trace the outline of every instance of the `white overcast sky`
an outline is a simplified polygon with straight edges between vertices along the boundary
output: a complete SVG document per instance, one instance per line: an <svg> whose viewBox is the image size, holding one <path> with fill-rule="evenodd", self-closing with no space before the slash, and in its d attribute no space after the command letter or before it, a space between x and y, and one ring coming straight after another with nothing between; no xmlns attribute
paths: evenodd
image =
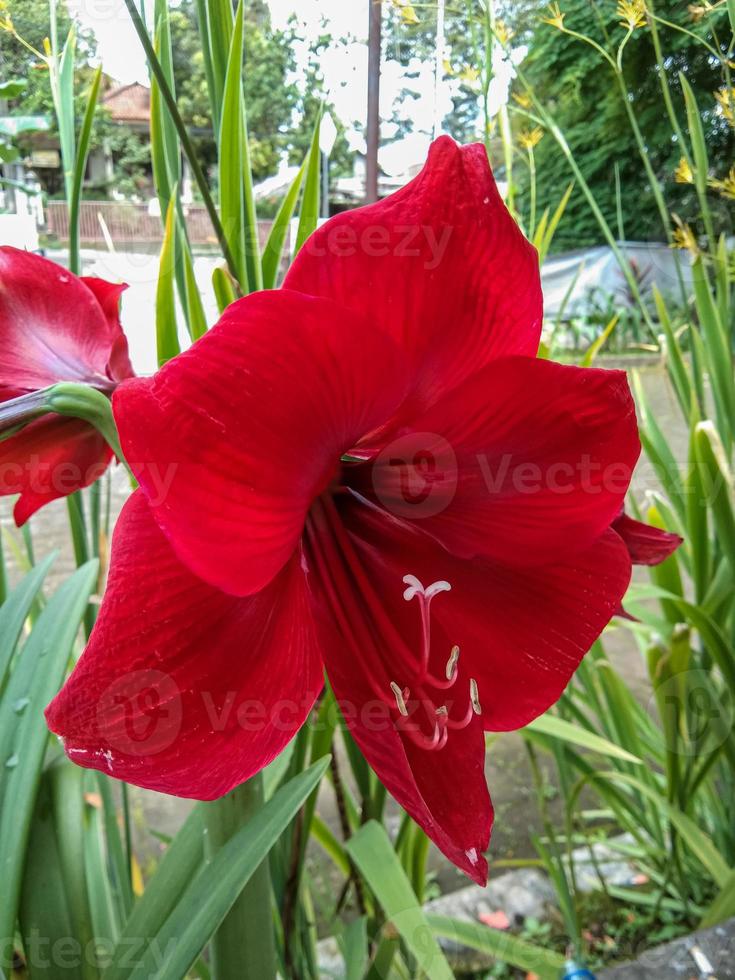
<svg viewBox="0 0 735 980"><path fill-rule="evenodd" d="M337 45L323 56L321 64L330 98L340 119L348 126L354 126L354 146L359 148L366 111L367 55L366 46L369 0L269 0L274 27L283 27L294 12L301 23L304 42L295 52L297 63L304 63L309 41L320 34L323 20L328 22L329 31L334 38L353 36L357 42L349 46ZM145 61L123 0L66 0L70 9L97 37L99 55L106 73L123 82L148 81ZM384 119L394 118L394 101L399 93L407 87L413 88L415 97L402 107L414 133L428 134L432 127L436 108L431 64L411 65L419 77L409 82L405 77L405 70L395 62L383 64L381 87L381 114ZM507 97L508 70L498 63L497 102ZM450 88L455 83L447 82L441 99L440 118L451 110ZM390 126L383 129L383 138L391 140ZM419 146L412 151L419 157L424 153ZM152 11L153 0L146 0Z"/></svg>

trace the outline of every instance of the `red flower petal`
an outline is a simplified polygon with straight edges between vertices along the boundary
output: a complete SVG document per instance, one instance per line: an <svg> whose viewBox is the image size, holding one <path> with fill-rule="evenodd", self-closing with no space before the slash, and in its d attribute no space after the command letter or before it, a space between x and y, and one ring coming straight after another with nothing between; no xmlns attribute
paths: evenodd
<svg viewBox="0 0 735 980"><path fill-rule="evenodd" d="M0 249L0 386L30 390L40 389L61 380L98 382L107 380L106 370L114 338L96 295L77 277L55 263L35 254L3 245Z"/></svg>
<svg viewBox="0 0 735 980"><path fill-rule="evenodd" d="M451 389L496 357L511 354L535 355L541 333L542 301L537 254L512 219L498 194L483 145L477 144L460 148L447 136L433 143L426 166L405 188L376 204L335 216L308 240L290 267L284 286L332 299L366 316L368 320L391 334L409 354L416 374L417 396L422 406Z"/></svg>
<svg viewBox="0 0 735 980"><path fill-rule="evenodd" d="M489 731L513 730L524 726L556 702L582 659L616 611L630 580L631 564L627 551L615 533L607 530L589 549L572 557L561 555L550 565L531 568L510 568L486 559L461 560L450 555L414 527L371 508L354 504L343 506L344 520L360 560L377 593L383 596L392 622L408 625L417 612L402 597L402 576L409 572L426 585L442 579L451 583L451 592L437 597L431 605L433 674L442 676L452 645L460 646L459 666L477 680L484 728Z"/></svg>
<svg viewBox="0 0 735 980"><path fill-rule="evenodd" d="M417 528L361 503L342 501L340 508L349 543L337 542L330 554L328 533L339 533L311 518L307 528L317 620L327 671L350 730L382 782L450 860L482 885L488 868L482 855L488 844L493 815L483 772L484 746L480 730L510 730L525 725L557 701L581 659L614 613L630 578L630 560L620 539L609 530L586 553L536 569L511 569L484 559L455 559ZM429 700L438 709L443 703L454 720L464 717L471 678L475 678L482 714L473 716L467 728L450 731L445 747L432 751L418 746L397 727L398 711L384 695L393 681L409 705L433 691ZM455 684L443 692L430 682L417 683L415 663L421 652L421 630L415 600L404 601L404 575L416 575L424 586L449 581L452 590L432 599L429 675L441 684L449 673L454 645L460 649Z"/></svg>
<svg viewBox="0 0 735 980"><path fill-rule="evenodd" d="M324 681L299 557L295 557L263 592L245 599L231 597L201 582L179 563L151 514L141 491L127 501L115 530L109 583L99 617L86 649L68 682L46 711L49 727L63 738L66 752L75 763L101 770L141 786L180 796L209 799L221 796L266 765L288 743L305 719Z"/></svg>
<svg viewBox="0 0 735 980"><path fill-rule="evenodd" d="M413 520L458 556L484 555L515 565L543 564L588 548L606 529L620 509L640 450L634 406L624 373L559 365L542 359L505 358L493 362L439 402L384 448L373 464L354 467L345 477L349 485L395 514Z"/></svg>
<svg viewBox="0 0 735 980"><path fill-rule="evenodd" d="M635 520L622 511L612 524L612 529L621 537L627 548L634 564L651 566L659 564L671 555L681 544L683 540L679 535L665 531Z"/></svg>
<svg viewBox="0 0 735 980"><path fill-rule="evenodd" d="M81 277L81 280L96 297L108 322L111 341L111 352L108 367L108 373L112 381L120 381L134 376L134 371L129 358L128 343L121 326L119 314L121 295L129 287L124 283L118 283L114 284L102 279L94 277Z"/></svg>
<svg viewBox="0 0 735 980"><path fill-rule="evenodd" d="M113 405L124 451L159 522L180 559L201 578L233 594L249 594L262 588L294 553L310 503L337 475L339 456L392 414L404 396L405 384L398 351L389 339L329 302L284 290L254 294L230 306L216 327L189 350L165 365L153 379L127 381L115 393Z"/></svg>
<svg viewBox="0 0 735 980"><path fill-rule="evenodd" d="M90 485L104 473L112 457L112 453L104 439L91 425L81 420L60 416L48 415L30 423L17 434L0 442L0 495L21 494L13 510L17 526L24 524L33 513L52 500L65 496Z"/></svg>
<svg viewBox="0 0 735 980"><path fill-rule="evenodd" d="M415 743L429 738L436 715L448 696L438 691L435 699L419 685L413 656L418 655L420 635L420 609L403 601L402 575L411 565L411 553L402 556L398 568L382 562L382 520L369 525L370 540L355 537L351 543L330 538L332 531L316 511L310 515L307 533L311 588L319 635L328 676L348 727L379 779L439 848L457 866L482 885L487 879L487 865L484 854L489 842L493 814L484 774L484 737L480 718L469 711L469 725L451 732L443 748L432 751ZM453 721L466 717L469 704L469 679L464 675L461 692L448 703ZM399 715L391 688L396 685L405 692L408 716ZM427 538L435 552L442 551ZM360 557L351 553L356 544Z"/></svg>

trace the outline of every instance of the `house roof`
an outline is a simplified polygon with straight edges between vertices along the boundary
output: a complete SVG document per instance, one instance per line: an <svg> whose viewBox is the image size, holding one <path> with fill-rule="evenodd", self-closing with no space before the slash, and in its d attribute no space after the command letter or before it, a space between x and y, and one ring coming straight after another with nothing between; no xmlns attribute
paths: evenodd
<svg viewBox="0 0 735 980"><path fill-rule="evenodd" d="M150 89L139 83L135 82L130 84L113 86L103 95L102 103L109 111L114 122L129 123L150 124Z"/></svg>

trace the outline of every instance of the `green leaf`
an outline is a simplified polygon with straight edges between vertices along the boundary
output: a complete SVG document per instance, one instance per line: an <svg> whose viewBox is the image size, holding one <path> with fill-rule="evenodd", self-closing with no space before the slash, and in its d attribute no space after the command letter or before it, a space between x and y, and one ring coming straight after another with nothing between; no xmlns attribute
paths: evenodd
<svg viewBox="0 0 735 980"><path fill-rule="evenodd" d="M712 421L704 421L696 425L693 438L696 464L701 469L701 482L707 495L707 501L712 514L718 542L731 566L731 572L735 577L735 513L733 509L732 489L734 485L724 448Z"/></svg>
<svg viewBox="0 0 735 980"><path fill-rule="evenodd" d="M97 581L98 562L94 560L81 567L53 595L39 616L14 668L0 704L0 879L3 883L3 901L0 905L0 963L8 937L12 936L16 917L26 849L48 736L43 710L59 689L91 593Z"/></svg>
<svg viewBox="0 0 735 980"><path fill-rule="evenodd" d="M369 957L367 926L367 920L365 916L361 916L348 924L340 938L339 942L345 965L345 980L363 980L367 968Z"/></svg>
<svg viewBox="0 0 735 980"><path fill-rule="evenodd" d="M203 859L203 825L202 805L196 805L167 849L159 866L123 927L110 964L104 972L104 980L121 980L128 977L133 966L130 962L130 952L134 947L140 952L145 941L150 942L162 928L176 906L185 890L201 867Z"/></svg>
<svg viewBox="0 0 735 980"><path fill-rule="evenodd" d="M28 83L25 78L18 78L0 82L0 99L12 99L16 98L22 94L26 88Z"/></svg>
<svg viewBox="0 0 735 980"><path fill-rule="evenodd" d="M323 776L328 764L326 758L293 779L273 796L245 827L238 831L217 853L213 860L204 866L180 896L179 900L160 928L152 933L146 920L136 934L141 952L131 969L113 975L141 980L178 980L185 975L230 909L245 885ZM124 954L129 957L130 949L116 950L117 961L125 963ZM108 980L112 973L105 971L104 978Z"/></svg>
<svg viewBox="0 0 735 980"><path fill-rule="evenodd" d="M47 558L28 573L0 607L0 692L3 689L7 673L25 622L46 576L59 552L52 552Z"/></svg>
<svg viewBox="0 0 735 980"><path fill-rule="evenodd" d="M306 240L315 230L318 223L320 204L321 151L319 145L319 137L321 118L321 109L315 124L310 150L306 163L306 176L293 255L297 255Z"/></svg>
<svg viewBox="0 0 735 980"><path fill-rule="evenodd" d="M68 902L59 856L50 795L48 771L43 777L36 806L27 849L19 914L21 936L25 939L34 935L43 937L51 950L56 944L65 942L73 934ZM32 978L42 977L53 980L57 965L49 958L39 957L32 965ZM81 980L81 965L63 971L64 980Z"/></svg>
<svg viewBox="0 0 735 980"><path fill-rule="evenodd" d="M653 288L653 296L659 320L663 328L666 341L667 364L670 376L673 382L679 405L684 416L688 417L692 400L692 390L688 372L684 360L680 344L672 328L671 322L664 298L654 283Z"/></svg>
<svg viewBox="0 0 735 980"><path fill-rule="evenodd" d="M566 743L573 744L598 754L622 760L638 765L643 765L643 760L610 741L604 738L553 715L547 713L539 717L524 729L525 732L536 733L558 739Z"/></svg>
<svg viewBox="0 0 735 980"><path fill-rule="evenodd" d="M226 268L218 266L212 271L212 283L219 311L221 313L232 303L237 299L236 286L235 282Z"/></svg>
<svg viewBox="0 0 735 980"><path fill-rule="evenodd" d="M720 883L720 889L715 899L707 909L700 923L700 928L709 928L718 924L735 915L735 868L724 881Z"/></svg>
<svg viewBox="0 0 735 980"><path fill-rule="evenodd" d="M487 926L443 916L428 914L427 921L434 935L440 936L460 945L469 947L490 955L501 961L537 974L543 980L556 980L560 976L565 964L564 956L528 943L509 934Z"/></svg>
<svg viewBox="0 0 735 980"><path fill-rule="evenodd" d="M710 838L697 824L694 820L667 800L663 793L658 793L634 777L618 772L595 773L595 780L608 779L628 785L647 798L668 817L691 852L721 888L728 886L733 872Z"/></svg>
<svg viewBox="0 0 735 980"><path fill-rule="evenodd" d="M74 169L71 196L69 200L69 235L70 265L72 269L80 266L79 251L79 213L82 194L82 187L87 165L92 128L99 95L102 72L101 64L95 72L87 101L74 162Z"/></svg>
<svg viewBox="0 0 735 980"><path fill-rule="evenodd" d="M95 938L110 941L110 936L95 936L90 899L87 889L85 850L86 815L83 787L86 774L84 770L68 763L63 759L51 769L50 778L56 835L62 876L66 893L73 935L83 950L92 950ZM82 965L82 975L91 978L98 975L86 958Z"/></svg>
<svg viewBox="0 0 735 980"><path fill-rule="evenodd" d="M599 336L594 340L585 353L581 361L581 366L586 367L590 367L593 363L597 355L611 335L619 320L621 314L615 314L610 320Z"/></svg>
<svg viewBox="0 0 735 980"><path fill-rule="evenodd" d="M175 291L174 287L175 259L175 235L176 195L175 190L169 201L164 236L160 258L156 298L156 321L157 355L159 367L180 353L180 348L177 329Z"/></svg>
<svg viewBox="0 0 735 980"><path fill-rule="evenodd" d="M346 849L374 894L391 924L400 935L409 951L416 959L419 970L423 971L430 980L451 980L453 974L442 951L432 933L426 917L420 906L383 826L374 821L368 821L346 844Z"/></svg>
<svg viewBox="0 0 735 980"><path fill-rule="evenodd" d="M223 97L222 110L218 142L219 148L220 214L223 228L236 264L239 285L244 293L249 291L247 268L245 260L244 197L243 175L244 171L243 150L245 135L242 94L243 42L243 0L239 0L229 52Z"/></svg>
<svg viewBox="0 0 735 980"><path fill-rule="evenodd" d="M263 283L263 289L271 289L276 287L285 241L296 206L306 170L306 161L304 161L279 208L270 231L262 257Z"/></svg>

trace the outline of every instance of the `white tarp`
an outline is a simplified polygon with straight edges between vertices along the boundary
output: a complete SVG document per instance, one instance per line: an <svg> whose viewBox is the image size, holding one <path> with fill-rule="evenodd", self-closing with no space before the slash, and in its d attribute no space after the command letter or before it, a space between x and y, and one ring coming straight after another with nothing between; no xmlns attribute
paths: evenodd
<svg viewBox="0 0 735 980"><path fill-rule="evenodd" d="M564 307L564 318L585 313L589 309L591 292L600 290L613 296L615 304L621 307L634 305L634 301L629 287L610 246L599 246L553 256L544 262L541 272L545 316L553 319L559 312L571 287L571 292ZM631 263L642 295L647 297L654 283L664 296L680 294L676 265L678 260L684 282L691 283L691 265L689 254L680 250L674 250L662 243L622 242L619 246Z"/></svg>

